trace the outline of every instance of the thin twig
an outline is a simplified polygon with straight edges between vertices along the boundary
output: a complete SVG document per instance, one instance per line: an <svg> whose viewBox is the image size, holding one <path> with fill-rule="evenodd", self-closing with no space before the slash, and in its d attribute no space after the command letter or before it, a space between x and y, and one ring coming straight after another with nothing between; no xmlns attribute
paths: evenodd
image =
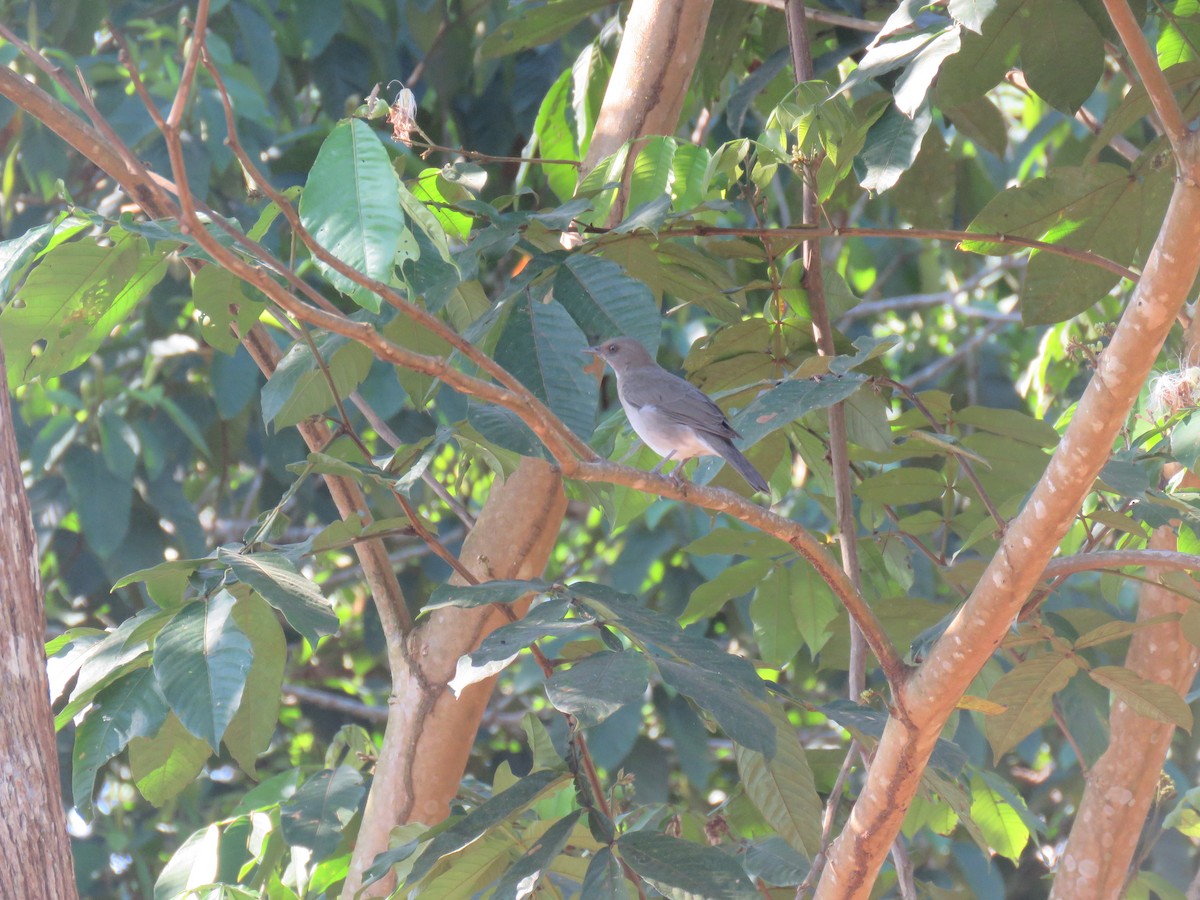
<svg viewBox="0 0 1200 900"><path fill-rule="evenodd" d="M955 458L975 488L984 506L1002 532L1007 524L983 486L971 462L965 455L955 453ZM921 414L938 434L945 435L946 430L915 392L904 383L888 378L879 378L878 382L900 392Z"/></svg>

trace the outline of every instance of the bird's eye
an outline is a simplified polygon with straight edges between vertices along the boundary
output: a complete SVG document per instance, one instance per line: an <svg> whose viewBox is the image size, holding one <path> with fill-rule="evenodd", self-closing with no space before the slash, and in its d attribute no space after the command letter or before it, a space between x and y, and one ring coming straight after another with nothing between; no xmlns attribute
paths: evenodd
<svg viewBox="0 0 1200 900"><path fill-rule="evenodd" d="M618 347L615 343L611 343L607 348L607 352L618 352Z"/></svg>

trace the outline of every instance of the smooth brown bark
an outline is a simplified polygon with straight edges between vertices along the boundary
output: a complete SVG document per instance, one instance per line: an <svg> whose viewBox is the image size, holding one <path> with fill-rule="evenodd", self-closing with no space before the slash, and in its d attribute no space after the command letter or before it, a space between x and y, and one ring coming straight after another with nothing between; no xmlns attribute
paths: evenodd
<svg viewBox="0 0 1200 900"><path fill-rule="evenodd" d="M456 699L445 685L453 678L459 657L477 648L485 636L510 620L494 607L475 609L444 609L436 611L410 635L405 665L393 674L394 689L387 728L343 897L355 897L364 873L377 854L387 849L388 834L395 825L411 821L434 825L444 819L457 792L483 714L494 688L495 677L470 686ZM534 578L541 574L552 552L567 505L560 472L542 459L526 458L507 480L496 482L474 528L465 542L459 559L479 581ZM390 878L369 887L364 896L385 896L390 889ZM523 615L528 603L513 608L517 616ZM451 581L464 583L456 574Z"/></svg>
<svg viewBox="0 0 1200 900"><path fill-rule="evenodd" d="M622 40L584 163L581 175L586 175L603 159L617 151L625 142L655 135L669 135L675 132L695 67L699 59L713 0L634 0L625 23ZM623 215L638 145L634 145L626 164L622 187L613 205L609 220L618 221Z"/></svg>
<svg viewBox="0 0 1200 900"><path fill-rule="evenodd" d="M40 588L38 550L16 443L2 347L0 347L0 589L0 657L3 673L0 694L0 846L0 858L5 859L4 892L29 900L68 900L77 896L70 844L66 829L44 651L45 619Z"/></svg>

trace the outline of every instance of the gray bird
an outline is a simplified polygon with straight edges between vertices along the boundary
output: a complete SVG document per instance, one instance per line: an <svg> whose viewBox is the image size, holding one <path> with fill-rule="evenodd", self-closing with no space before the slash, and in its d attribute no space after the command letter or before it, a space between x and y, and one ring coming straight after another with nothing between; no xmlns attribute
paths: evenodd
<svg viewBox="0 0 1200 900"><path fill-rule="evenodd" d="M663 458L653 471L660 472L664 464L673 458L680 461L675 475L681 476L684 460L706 455L722 457L734 467L756 491L770 494L769 484L733 443L733 439L742 437L729 423L721 409L696 386L660 367L638 340L620 336L586 350L606 361L616 375L619 399L634 430L643 442Z"/></svg>

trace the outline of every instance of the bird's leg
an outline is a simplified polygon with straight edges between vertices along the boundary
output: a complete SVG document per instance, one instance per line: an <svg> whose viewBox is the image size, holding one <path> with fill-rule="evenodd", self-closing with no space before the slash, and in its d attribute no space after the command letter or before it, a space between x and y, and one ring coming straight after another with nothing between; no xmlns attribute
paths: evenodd
<svg viewBox="0 0 1200 900"><path fill-rule="evenodd" d="M623 464L638 452L644 445L640 438L635 437L626 453L617 461L619 464Z"/></svg>
<svg viewBox="0 0 1200 900"><path fill-rule="evenodd" d="M663 474L662 470L664 465L674 457L676 451L672 450L664 457L658 463L651 471L652 474Z"/></svg>
<svg viewBox="0 0 1200 900"><path fill-rule="evenodd" d="M685 459L680 461L674 469L671 474L672 479L676 482L676 484L681 486L685 483L689 483L685 473L686 462L689 460Z"/></svg>

